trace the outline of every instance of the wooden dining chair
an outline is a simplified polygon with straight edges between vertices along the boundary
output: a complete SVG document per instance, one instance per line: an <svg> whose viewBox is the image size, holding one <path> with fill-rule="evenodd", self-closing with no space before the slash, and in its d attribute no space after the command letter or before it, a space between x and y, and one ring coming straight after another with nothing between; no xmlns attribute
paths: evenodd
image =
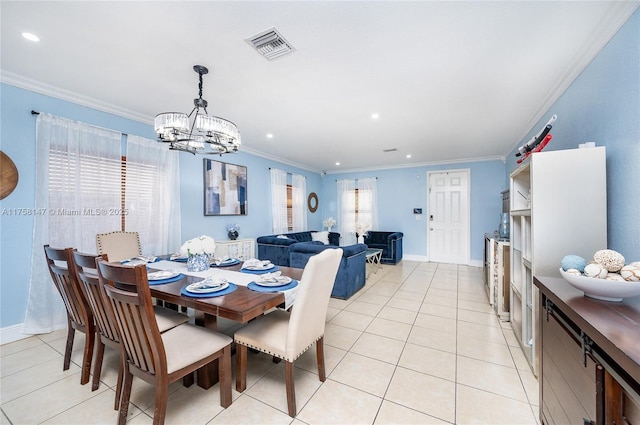
<svg viewBox="0 0 640 425"><path fill-rule="evenodd" d="M73 248L56 249L44 244L44 250L48 266L53 282L61 296L67 312L68 329L63 364L63 370L69 370L76 329L85 334L85 343L83 351L83 358L81 368L81 385L86 384L89 380L94 345L95 333L94 317L84 292L76 277L74 270Z"/></svg>
<svg viewBox="0 0 640 425"><path fill-rule="evenodd" d="M133 376L137 377L156 386L155 408L153 421L154 425L164 424L168 400L168 390L169 384L218 359L218 368L220 391L220 405L225 408L232 403L231 382L231 338L208 329L188 324L178 326L163 333L159 331L154 312L145 265L131 266L121 265L97 260L98 275L112 306L119 334L121 338L123 354L127 359L126 363L118 423L122 425L126 423Z"/></svg>
<svg viewBox="0 0 640 425"><path fill-rule="evenodd" d="M328 303L342 255L342 249L326 249L311 258L305 267L299 284L295 302L291 311L275 310L254 320L235 333L234 338L236 345L236 391L243 392L246 388L247 358L247 348L251 348L268 354L285 361L285 382L289 415L294 418L297 412L295 398L294 375L294 361L315 343L316 348L318 372L320 381L325 381L323 340Z"/></svg>
<svg viewBox="0 0 640 425"><path fill-rule="evenodd" d="M134 232L112 231L114 232L102 233L96 234L96 242L99 254L107 254L111 262L112 261L120 261L142 255L141 245L138 232Z"/></svg>
<svg viewBox="0 0 640 425"><path fill-rule="evenodd" d="M103 260L108 261L108 256L104 254L100 256L93 254L85 254L74 251L73 255L77 279L84 291L95 320L96 328L96 336L95 343L97 347L93 369L92 391L99 389L105 346L109 346L121 352L120 340L113 311L103 286L99 282L96 267L96 260ZM187 316L159 306L154 306L154 311L160 333L189 321ZM121 365L118 372L114 409L118 409L121 393L124 361L121 357Z"/></svg>

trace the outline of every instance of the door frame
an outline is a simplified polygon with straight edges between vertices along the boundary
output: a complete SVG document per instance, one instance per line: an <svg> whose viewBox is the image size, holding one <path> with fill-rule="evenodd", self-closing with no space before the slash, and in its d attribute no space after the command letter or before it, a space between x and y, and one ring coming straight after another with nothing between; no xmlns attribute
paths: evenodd
<svg viewBox="0 0 640 425"><path fill-rule="evenodd" d="M431 262L430 242L431 244L429 225L430 225L429 216L431 206L430 203L430 190L429 190L431 182L432 174L453 173L465 173L467 178L467 214L465 225L465 229L467 237L467 242L464 254L463 262L458 264L470 265L471 229L470 230L471 212L471 168L464 168L462 169L447 169L427 171L427 218L427 224L426 231L427 235L426 254L427 261Z"/></svg>

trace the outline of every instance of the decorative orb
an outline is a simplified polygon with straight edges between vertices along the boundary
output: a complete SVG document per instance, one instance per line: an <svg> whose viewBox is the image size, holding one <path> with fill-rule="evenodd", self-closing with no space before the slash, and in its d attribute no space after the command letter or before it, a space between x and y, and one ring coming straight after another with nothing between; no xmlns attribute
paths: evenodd
<svg viewBox="0 0 640 425"><path fill-rule="evenodd" d="M620 271L620 274L623 279L627 281L640 281L640 262L635 262L623 267Z"/></svg>
<svg viewBox="0 0 640 425"><path fill-rule="evenodd" d="M624 266L625 260L623 255L613 250L606 249L597 251L594 255L594 260L600 264L604 267L610 272L617 272Z"/></svg>
<svg viewBox="0 0 640 425"><path fill-rule="evenodd" d="M565 271L567 272L565 273L569 274L579 276L583 274L577 269L569 269Z"/></svg>
<svg viewBox="0 0 640 425"><path fill-rule="evenodd" d="M605 279L607 280L614 281L625 281L625 280L620 274L616 273L609 272L606 277Z"/></svg>
<svg viewBox="0 0 640 425"><path fill-rule="evenodd" d="M589 263L584 269L584 275L588 277L604 279L608 273L607 269L601 265L597 263Z"/></svg>
<svg viewBox="0 0 640 425"><path fill-rule="evenodd" d="M584 269L588 262L583 258L577 255L567 255L561 259L561 266L566 272L570 269L575 269L582 273Z"/></svg>

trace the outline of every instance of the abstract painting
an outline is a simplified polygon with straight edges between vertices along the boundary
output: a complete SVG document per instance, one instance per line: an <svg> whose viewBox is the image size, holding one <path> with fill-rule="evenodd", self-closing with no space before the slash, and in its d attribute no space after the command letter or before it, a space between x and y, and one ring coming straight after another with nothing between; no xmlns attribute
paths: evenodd
<svg viewBox="0 0 640 425"><path fill-rule="evenodd" d="M222 162L204 158L204 216L231 215L247 215L247 167Z"/></svg>

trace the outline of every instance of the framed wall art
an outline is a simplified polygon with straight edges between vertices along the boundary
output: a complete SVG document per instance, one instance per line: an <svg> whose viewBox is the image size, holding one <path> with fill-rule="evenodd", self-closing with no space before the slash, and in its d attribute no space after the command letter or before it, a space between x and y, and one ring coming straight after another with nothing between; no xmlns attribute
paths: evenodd
<svg viewBox="0 0 640 425"><path fill-rule="evenodd" d="M247 194L247 167L213 160L204 158L204 215L209 216L232 215L248 215L247 207L248 205Z"/></svg>

